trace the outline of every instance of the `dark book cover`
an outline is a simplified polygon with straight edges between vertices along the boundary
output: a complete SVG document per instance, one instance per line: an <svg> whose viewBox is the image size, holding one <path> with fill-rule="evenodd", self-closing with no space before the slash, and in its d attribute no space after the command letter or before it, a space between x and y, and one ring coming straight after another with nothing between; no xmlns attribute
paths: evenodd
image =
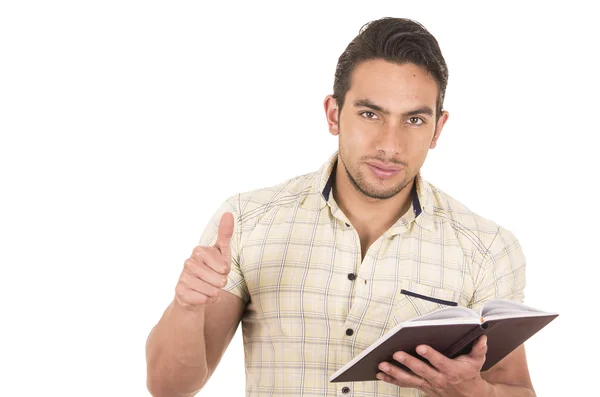
<svg viewBox="0 0 600 397"><path fill-rule="evenodd" d="M377 381L376 375L379 371L378 366L381 362L386 361L407 371L409 369L392 359L394 352L403 351L426 362L424 358L416 353L416 347L422 344L428 345L450 358L454 358L462 354L468 354L475 340L484 333L488 338L488 349L485 362L481 371L486 371L544 327L559 314L531 314L527 313L519 317L511 317L500 319L492 319L481 324L474 317L474 323L452 323L452 319L440 320L437 325L432 322L420 324L415 322L396 330L393 335L344 371L340 370L331 378L331 382Z"/></svg>

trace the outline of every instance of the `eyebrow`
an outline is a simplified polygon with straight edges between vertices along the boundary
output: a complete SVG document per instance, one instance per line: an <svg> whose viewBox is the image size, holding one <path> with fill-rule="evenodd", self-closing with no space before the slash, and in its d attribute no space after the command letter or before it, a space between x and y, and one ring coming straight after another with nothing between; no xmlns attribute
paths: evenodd
<svg viewBox="0 0 600 397"><path fill-rule="evenodd" d="M354 102L354 107L359 107L368 108L382 113L386 115L390 115L391 113L390 111L374 103L368 99L359 99ZM427 106L424 106L419 108L402 113L402 117L408 117L416 115L423 114L427 115L431 117L433 116L433 109Z"/></svg>

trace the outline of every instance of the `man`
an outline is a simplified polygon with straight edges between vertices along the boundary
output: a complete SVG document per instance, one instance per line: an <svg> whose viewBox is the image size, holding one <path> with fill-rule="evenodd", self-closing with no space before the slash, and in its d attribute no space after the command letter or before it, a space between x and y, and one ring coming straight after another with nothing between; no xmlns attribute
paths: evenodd
<svg viewBox="0 0 600 397"><path fill-rule="evenodd" d="M523 345L485 373L480 372L487 351L485 336L478 340L470 353L451 360L425 345L417 349L429 364L398 351L394 358L412 370L412 374L383 362L378 382L330 383L329 376L398 323L440 308L439 299L477 309L489 299L524 300L525 262L518 241L510 232L473 212L423 179L419 173L429 149L433 149L449 116L442 106L449 73L436 40L421 24L405 19L385 18L366 25L339 58L332 95L326 97L324 104L330 134L339 137L339 151L316 172L294 178L276 186L235 195L225 202L203 234L199 245L185 262L174 299L150 335L147 346L148 388L155 397L192 396L203 387L214 371L241 321L245 348L247 396L478 396L534 396Z"/></svg>

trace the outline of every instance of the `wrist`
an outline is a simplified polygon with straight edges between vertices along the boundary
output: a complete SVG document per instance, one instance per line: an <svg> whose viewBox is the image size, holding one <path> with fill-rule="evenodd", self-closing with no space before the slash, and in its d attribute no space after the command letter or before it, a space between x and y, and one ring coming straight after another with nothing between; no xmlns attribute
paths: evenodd
<svg viewBox="0 0 600 397"><path fill-rule="evenodd" d="M171 310L175 312L178 316L184 316L188 318L204 317L205 311L205 305L194 305L194 306L182 304L176 297L171 304Z"/></svg>
<svg viewBox="0 0 600 397"><path fill-rule="evenodd" d="M486 381L479 375L470 381L465 382L463 387L461 387L461 395L468 397L496 397L495 389L494 385Z"/></svg>
<svg viewBox="0 0 600 397"><path fill-rule="evenodd" d="M491 383L488 382L479 376L478 377L478 385L476 388L477 392L472 396L491 397L496 397L495 386Z"/></svg>

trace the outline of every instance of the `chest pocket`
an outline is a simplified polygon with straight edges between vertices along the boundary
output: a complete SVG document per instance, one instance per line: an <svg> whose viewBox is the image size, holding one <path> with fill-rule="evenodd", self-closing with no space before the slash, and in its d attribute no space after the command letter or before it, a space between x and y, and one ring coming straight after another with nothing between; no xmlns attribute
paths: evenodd
<svg viewBox="0 0 600 397"><path fill-rule="evenodd" d="M459 304L460 292L454 290L434 287L406 280L402 282L400 290L396 294L394 301L393 317L394 325L419 317L445 307L456 306Z"/></svg>

